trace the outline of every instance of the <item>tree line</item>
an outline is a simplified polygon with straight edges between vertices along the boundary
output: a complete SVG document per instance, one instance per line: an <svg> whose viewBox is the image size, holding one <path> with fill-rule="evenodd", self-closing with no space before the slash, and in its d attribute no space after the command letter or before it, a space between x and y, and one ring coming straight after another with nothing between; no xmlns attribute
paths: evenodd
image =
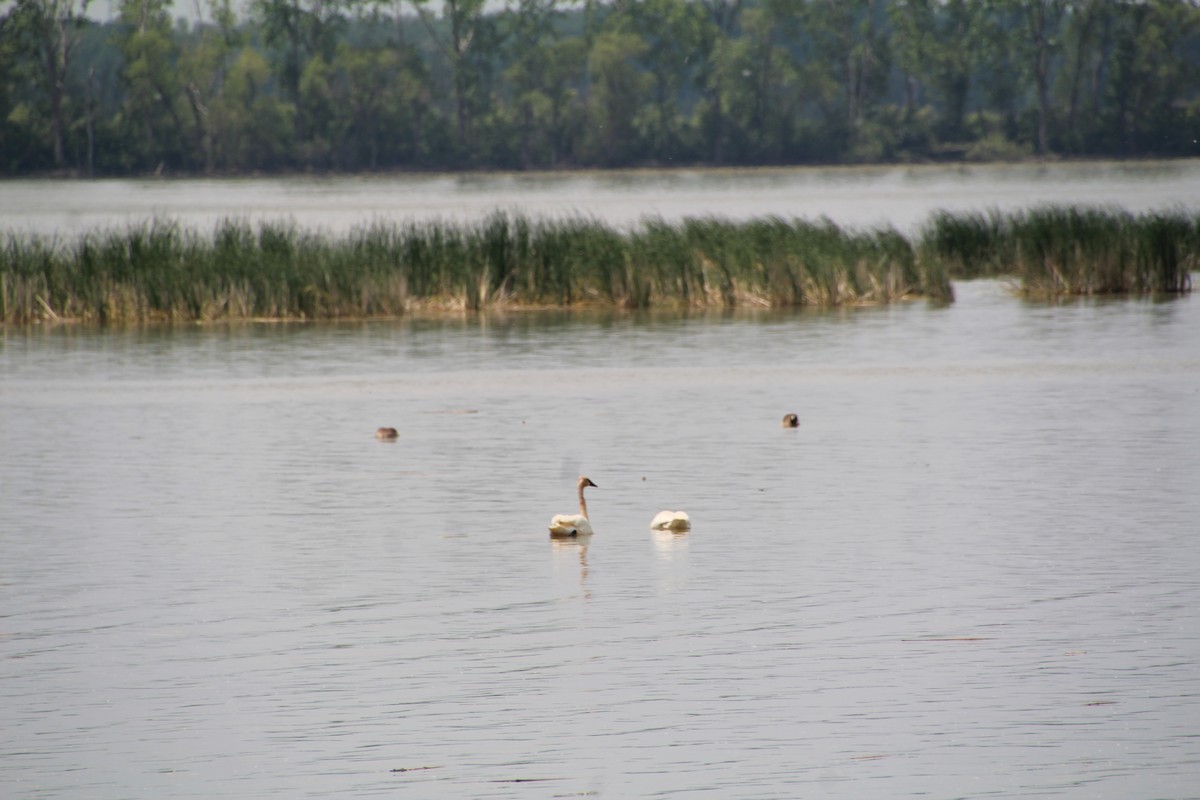
<svg viewBox="0 0 1200 800"><path fill-rule="evenodd" d="M1200 8L1189 0L615 0L504 0L253 0L240 16L228 0L197 0L200 20L172 19L169 0L120 0L114 20L90 19L87 0L14 0L0 19L0 174L237 174L296 170L507 169L1012 159L1030 156L1184 156L1200 154Z"/></svg>

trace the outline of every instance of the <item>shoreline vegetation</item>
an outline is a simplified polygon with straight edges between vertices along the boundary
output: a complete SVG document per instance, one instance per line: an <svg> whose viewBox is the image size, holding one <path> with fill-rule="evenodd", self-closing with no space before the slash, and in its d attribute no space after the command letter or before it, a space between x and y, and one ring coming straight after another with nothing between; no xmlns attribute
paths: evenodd
<svg viewBox="0 0 1200 800"><path fill-rule="evenodd" d="M359 0L195 0L113 0L105 5L61 0L8 0L0 9L0 176L37 174L216 176L248 173L596 169L648 166L763 166L1014 161L1029 158L1194 157L1200 154L1200 6L1179 0L901 2L897 0L704 0L657 0L382 2Z"/></svg>
<svg viewBox="0 0 1200 800"><path fill-rule="evenodd" d="M209 235L163 219L66 238L0 232L0 323L15 325L66 322L93 324L386 318L421 313L567 308L799 308L887 303L912 298L952 302L952 279L1009 276L1023 295L1042 298L1108 294L1175 294L1191 291L1191 272L1200 266L1200 214L1181 211L1135 214L1113 209L1051 206L1016 212L936 212L911 240L890 227L855 232L829 222L767 217L737 222L714 217L690 218L673 223L650 217L628 231L588 218L542 220L496 212L474 223L377 223L340 235L300 229L291 223L224 220Z"/></svg>

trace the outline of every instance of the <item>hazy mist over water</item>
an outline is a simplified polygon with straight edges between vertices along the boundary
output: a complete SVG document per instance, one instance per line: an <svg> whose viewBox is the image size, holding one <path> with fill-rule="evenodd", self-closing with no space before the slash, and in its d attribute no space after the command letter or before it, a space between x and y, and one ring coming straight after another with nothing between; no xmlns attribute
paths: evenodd
<svg viewBox="0 0 1200 800"><path fill-rule="evenodd" d="M374 222L399 223L435 219L472 222L497 211L519 212L536 219L586 215L616 225L630 225L647 216L667 219L712 216L740 219L769 215L815 219L826 217L839 225L860 228L888 225L913 235L935 210L965 211L1014 210L1041 204L1115 205L1133 212L1200 207L1200 160L1160 162L1103 162L1007 165L895 166L763 169L534 173L491 173L225 179L56 181L0 181L0 218L7 229L65 235L161 218L208 231L221 219L289 220L306 227L341 233Z"/></svg>

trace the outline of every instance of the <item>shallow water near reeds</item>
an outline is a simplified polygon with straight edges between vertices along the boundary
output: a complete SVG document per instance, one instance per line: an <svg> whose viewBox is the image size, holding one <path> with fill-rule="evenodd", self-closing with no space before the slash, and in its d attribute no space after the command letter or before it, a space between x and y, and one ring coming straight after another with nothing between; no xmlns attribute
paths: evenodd
<svg viewBox="0 0 1200 800"><path fill-rule="evenodd" d="M5 796L31 798L686 798L935 797L1192 798L1200 796L1200 623L1200 350L1200 298L1027 304L998 282L969 282L949 307L920 302L830 312L612 315L555 313L350 324L201 326L100 331L69 327L3 333L0 355L0 781ZM575 476L592 477L589 506L596 533L587 540L551 541L545 527L552 514L573 512ZM647 523L662 508L688 510L695 526L688 534L652 533ZM398 427L398 442L376 441L377 426ZM780 428L785 412L800 414L800 429Z"/></svg>

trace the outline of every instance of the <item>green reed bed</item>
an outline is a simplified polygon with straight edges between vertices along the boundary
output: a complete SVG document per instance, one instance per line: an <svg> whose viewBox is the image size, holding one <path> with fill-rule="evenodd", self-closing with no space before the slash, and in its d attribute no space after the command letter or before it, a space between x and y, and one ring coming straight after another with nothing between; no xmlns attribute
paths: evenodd
<svg viewBox="0 0 1200 800"><path fill-rule="evenodd" d="M1047 206L1026 211L980 214L937 212L925 227L917 247L924 261L939 263L955 277L1015 276L1026 294L1042 296L1116 294L1180 293L1191 290L1191 273L1200 263L1200 216L1179 211L1135 214L1115 209Z"/></svg>
<svg viewBox="0 0 1200 800"><path fill-rule="evenodd" d="M536 220L497 213L475 224L433 222L370 225L340 236L296 229L292 224L224 221L207 234L160 222L90 233L72 241L7 233L0 244L0 321L22 324L44 320L76 320L101 322L196 321L227 319L318 319L393 316L421 309L448 310L589 305L631 308L666 306L791 306L886 302L910 295L949 300L952 290L945 269L922 267L911 244L895 231L849 232L832 225L774 218L744 222L692 218L676 224L651 219L626 232L590 219Z"/></svg>

